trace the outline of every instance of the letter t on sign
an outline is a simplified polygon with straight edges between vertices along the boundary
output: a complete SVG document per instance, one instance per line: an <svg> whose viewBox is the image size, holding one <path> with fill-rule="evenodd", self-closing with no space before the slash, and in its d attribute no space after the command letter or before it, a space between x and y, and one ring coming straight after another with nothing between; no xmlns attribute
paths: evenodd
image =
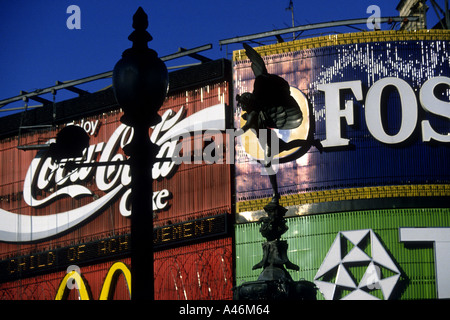
<svg viewBox="0 0 450 320"><path fill-rule="evenodd" d="M399 242L434 242L435 265L436 281L437 295L439 299L446 299L450 298L450 279L449 275L450 265L450 228L442 227L437 227L433 228L399 228Z"/></svg>

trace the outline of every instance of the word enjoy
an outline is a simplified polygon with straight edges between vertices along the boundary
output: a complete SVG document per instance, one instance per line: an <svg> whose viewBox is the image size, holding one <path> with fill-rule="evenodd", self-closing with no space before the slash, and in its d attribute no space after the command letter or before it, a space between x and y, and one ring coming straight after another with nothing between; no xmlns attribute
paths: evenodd
<svg viewBox="0 0 450 320"><path fill-rule="evenodd" d="M75 123L74 121L66 125L75 125L80 127L84 129L88 135L93 135L95 136L97 134L101 124L98 119L94 121L90 120L91 121L82 119L80 123Z"/></svg>

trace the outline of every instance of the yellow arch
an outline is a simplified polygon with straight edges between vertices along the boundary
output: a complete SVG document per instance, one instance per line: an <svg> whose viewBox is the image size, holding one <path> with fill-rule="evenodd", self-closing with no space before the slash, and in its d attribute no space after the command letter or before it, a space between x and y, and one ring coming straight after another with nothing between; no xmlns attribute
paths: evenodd
<svg viewBox="0 0 450 320"><path fill-rule="evenodd" d="M70 280L74 280L76 283L79 293L81 301L82 300L90 300L91 296L87 287L83 279L79 273L74 270L70 272L66 274L66 275L61 282L54 300L61 300L66 299L68 294L71 289L68 288L67 283Z"/></svg>
<svg viewBox="0 0 450 320"><path fill-rule="evenodd" d="M122 262L115 262L111 267L108 272L104 281L100 295L99 300L108 300L112 299L113 290L114 290L117 284L118 277L121 271L123 273L125 278L129 293L131 292L131 273L128 267Z"/></svg>

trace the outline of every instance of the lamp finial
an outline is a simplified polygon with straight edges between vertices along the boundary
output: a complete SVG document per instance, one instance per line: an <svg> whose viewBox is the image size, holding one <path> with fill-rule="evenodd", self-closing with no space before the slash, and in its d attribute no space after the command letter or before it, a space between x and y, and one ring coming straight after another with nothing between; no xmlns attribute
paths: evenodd
<svg viewBox="0 0 450 320"><path fill-rule="evenodd" d="M144 10L140 6L133 16L133 22L132 26L135 30L131 33L128 39L133 42L133 48L139 49L142 48L148 48L146 44L154 38L147 32L148 24L148 17Z"/></svg>

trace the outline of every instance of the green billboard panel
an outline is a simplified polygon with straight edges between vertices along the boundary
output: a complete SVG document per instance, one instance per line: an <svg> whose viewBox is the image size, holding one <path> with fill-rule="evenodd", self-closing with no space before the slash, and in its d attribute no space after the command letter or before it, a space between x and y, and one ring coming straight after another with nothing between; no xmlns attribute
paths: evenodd
<svg viewBox="0 0 450 320"><path fill-rule="evenodd" d="M450 298L450 276L447 271L450 266L448 261L450 237L450 208L421 208L419 209L404 209L372 210L310 215L288 218L287 223L289 230L281 237L288 242L288 259L300 267L300 271L289 271L294 280L304 279L314 282L319 289L318 299L425 299ZM257 279L261 271L251 268L262 259L262 244L265 240L259 232L259 223L249 223L235 225L236 261L236 285Z"/></svg>

